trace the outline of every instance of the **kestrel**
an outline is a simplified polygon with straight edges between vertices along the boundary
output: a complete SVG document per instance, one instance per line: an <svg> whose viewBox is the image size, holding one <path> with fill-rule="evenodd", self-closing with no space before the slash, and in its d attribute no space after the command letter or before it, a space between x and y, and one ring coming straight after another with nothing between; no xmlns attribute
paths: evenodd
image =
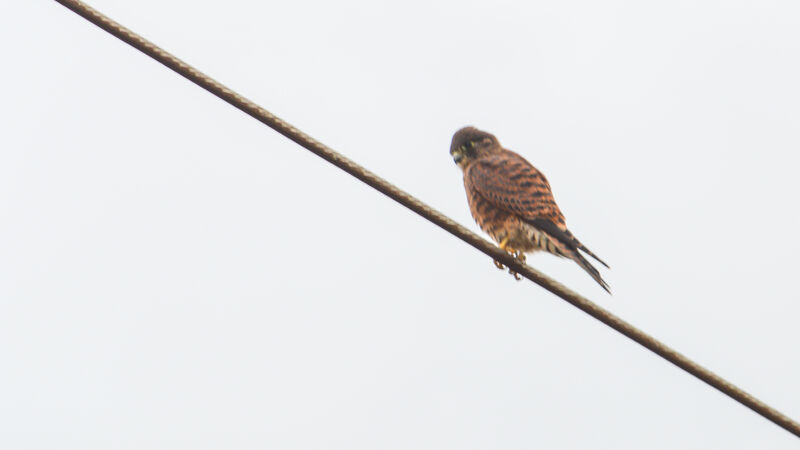
<svg viewBox="0 0 800 450"><path fill-rule="evenodd" d="M505 250L524 262L526 253L542 250L555 255L572 259L590 275L604 289L610 293L609 287L598 271L580 252L584 252L607 268L607 264L585 247L566 227L564 216L555 202L549 183L542 173L520 155L502 147L494 135L471 127L465 127L456 132L452 139L450 153L457 165L462 169L464 182L471 214L481 228ZM495 261L498 268L505 268L499 262ZM517 278L517 273L511 272Z"/></svg>

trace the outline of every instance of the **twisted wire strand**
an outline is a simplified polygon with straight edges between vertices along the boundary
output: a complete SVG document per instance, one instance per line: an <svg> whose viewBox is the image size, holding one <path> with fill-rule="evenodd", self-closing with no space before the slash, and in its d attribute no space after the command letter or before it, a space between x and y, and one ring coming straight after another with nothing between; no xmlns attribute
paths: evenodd
<svg viewBox="0 0 800 450"><path fill-rule="evenodd" d="M406 207L492 258L504 264L522 276L530 280L689 373L800 438L800 424L726 380L596 304L533 268L520 262L493 244L414 197L346 157L314 139L246 98L242 96L79 0L54 0L92 23L137 49L293 141Z"/></svg>

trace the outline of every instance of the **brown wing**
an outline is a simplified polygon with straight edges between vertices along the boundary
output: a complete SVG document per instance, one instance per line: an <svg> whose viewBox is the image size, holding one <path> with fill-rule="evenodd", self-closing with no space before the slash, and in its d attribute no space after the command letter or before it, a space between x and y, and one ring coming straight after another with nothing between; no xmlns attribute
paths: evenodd
<svg viewBox="0 0 800 450"><path fill-rule="evenodd" d="M549 235L577 253L578 248L608 268L608 265L587 248L567 229L564 217L554 200L550 186L544 175L518 154L504 149L502 152L479 159L469 166L465 177L469 189L477 191L480 195L494 206L516 215L526 222Z"/></svg>
<svg viewBox="0 0 800 450"><path fill-rule="evenodd" d="M539 219L547 220L555 224L560 228L566 230L564 217L556 204L552 194L550 186L544 175L518 154L504 149L502 152L478 159L467 168L465 179L471 188L476 190L488 201L500 208L512 213L529 222Z"/></svg>

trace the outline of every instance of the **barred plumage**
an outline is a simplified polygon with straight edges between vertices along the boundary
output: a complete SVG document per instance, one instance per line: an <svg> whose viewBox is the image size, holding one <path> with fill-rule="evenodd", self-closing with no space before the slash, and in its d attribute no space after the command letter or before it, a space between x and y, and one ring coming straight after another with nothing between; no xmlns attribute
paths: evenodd
<svg viewBox="0 0 800 450"><path fill-rule="evenodd" d="M567 229L564 217L554 199L549 183L542 173L521 156L501 146L495 136L472 127L465 127L454 134L450 152L456 162L463 171L464 183L471 212L478 225L507 251L525 253L542 250L555 255L572 259L588 273L609 293L609 288L595 267L586 260L580 252L585 253L607 267L607 265L590 251Z"/></svg>

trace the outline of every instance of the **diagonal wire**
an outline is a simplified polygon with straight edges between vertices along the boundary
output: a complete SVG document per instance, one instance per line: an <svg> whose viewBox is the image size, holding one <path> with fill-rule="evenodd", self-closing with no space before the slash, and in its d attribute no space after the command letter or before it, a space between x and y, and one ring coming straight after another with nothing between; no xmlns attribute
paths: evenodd
<svg viewBox="0 0 800 450"><path fill-rule="evenodd" d="M116 22L79 0L55 0L84 18L244 112L406 207L494 259L501 262L518 273L648 349L800 438L800 424L707 369L596 304L529 266L520 263L510 255L463 226L344 156L314 139L252 102Z"/></svg>

